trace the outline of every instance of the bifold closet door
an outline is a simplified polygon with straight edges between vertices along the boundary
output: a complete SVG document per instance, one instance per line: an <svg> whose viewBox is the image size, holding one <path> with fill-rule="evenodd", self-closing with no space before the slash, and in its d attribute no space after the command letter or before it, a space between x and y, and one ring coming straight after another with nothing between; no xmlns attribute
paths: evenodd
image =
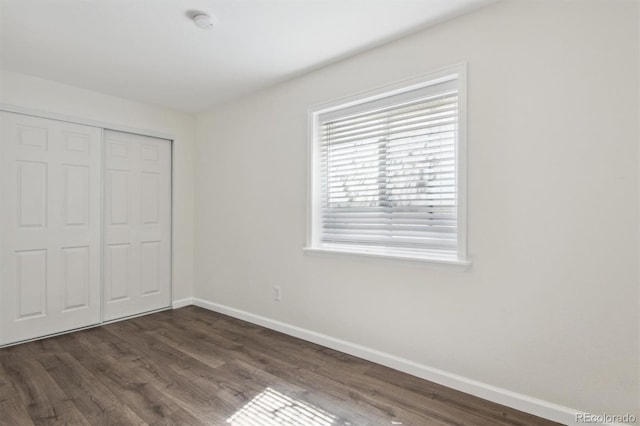
<svg viewBox="0 0 640 426"><path fill-rule="evenodd" d="M101 207L101 129L82 125L5 112L0 112L0 344L6 344L100 323Z"/></svg>
<svg viewBox="0 0 640 426"><path fill-rule="evenodd" d="M171 141L107 130L104 134L104 159L105 163L104 190L104 279L103 320L108 321L171 306Z"/></svg>

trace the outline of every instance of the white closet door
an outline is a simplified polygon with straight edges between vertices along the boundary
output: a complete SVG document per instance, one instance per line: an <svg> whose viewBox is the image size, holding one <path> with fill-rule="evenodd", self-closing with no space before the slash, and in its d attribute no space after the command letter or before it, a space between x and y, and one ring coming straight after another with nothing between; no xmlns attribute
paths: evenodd
<svg viewBox="0 0 640 426"><path fill-rule="evenodd" d="M0 344L6 344L100 323L101 175L101 129L0 111Z"/></svg>
<svg viewBox="0 0 640 426"><path fill-rule="evenodd" d="M171 296L171 141L113 131L105 131L105 157L104 276L103 320L108 321L170 306Z"/></svg>

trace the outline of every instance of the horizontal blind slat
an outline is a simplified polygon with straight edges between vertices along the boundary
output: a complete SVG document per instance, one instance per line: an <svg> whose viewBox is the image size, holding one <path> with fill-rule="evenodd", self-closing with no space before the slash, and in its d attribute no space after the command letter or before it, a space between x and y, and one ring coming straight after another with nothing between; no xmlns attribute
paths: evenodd
<svg viewBox="0 0 640 426"><path fill-rule="evenodd" d="M425 161L433 161L445 158L451 158L455 157L455 151L451 148L440 148L438 149L412 149L409 153L401 151L387 151L384 156L384 160L395 161L400 161L407 157L415 159L425 159ZM373 163L378 163L382 162L381 153L375 154L371 152L369 153L359 152L349 156L342 156L339 158L332 158L328 166L333 168L351 164L358 164L370 162Z"/></svg>
<svg viewBox="0 0 640 426"><path fill-rule="evenodd" d="M360 133L367 129L374 129L386 126L391 128L400 125L404 125L444 116L457 116L456 102L450 102L438 108L428 108L422 109L408 113L389 116L390 115L382 115L379 117L357 122L349 122L342 126L337 126L332 123L325 123L322 130L323 136L335 138L356 133Z"/></svg>
<svg viewBox="0 0 640 426"><path fill-rule="evenodd" d="M360 140L379 139L383 137L386 141L398 139L405 137L421 135L425 134L442 133L446 131L454 131L457 124L457 117L444 118L417 123L409 125L395 127L391 129L385 128L365 131L350 135L334 138L330 135L323 136L321 140L323 144L327 144L336 145ZM424 131L426 132L415 133L419 131Z"/></svg>
<svg viewBox="0 0 640 426"><path fill-rule="evenodd" d="M435 105L439 102L453 98L457 99L457 93L453 91L448 91L436 96L418 98L411 101L399 104L394 104L383 107L375 108L365 111L352 114L348 114L339 118L327 119L322 116L320 119L320 124L324 125L331 124L339 126L346 122L366 121L378 115L382 115L386 114L391 110L401 111L404 107L404 110L409 110L417 105L428 103L431 103Z"/></svg>

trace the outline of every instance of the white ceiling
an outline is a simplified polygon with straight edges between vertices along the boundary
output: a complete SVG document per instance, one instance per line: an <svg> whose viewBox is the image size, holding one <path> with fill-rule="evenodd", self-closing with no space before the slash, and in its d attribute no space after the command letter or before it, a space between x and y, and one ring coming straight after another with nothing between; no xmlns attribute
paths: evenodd
<svg viewBox="0 0 640 426"><path fill-rule="evenodd" d="M196 112L393 39L486 4L488 0L0 0L0 65L2 69L23 73L117 96L188 112ZM200 30L189 18L196 10L214 15L219 21L212 31Z"/></svg>

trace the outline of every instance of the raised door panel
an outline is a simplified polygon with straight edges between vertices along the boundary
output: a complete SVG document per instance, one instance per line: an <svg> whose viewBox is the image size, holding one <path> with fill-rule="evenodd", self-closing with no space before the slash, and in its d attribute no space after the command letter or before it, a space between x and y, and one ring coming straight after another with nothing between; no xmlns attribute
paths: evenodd
<svg viewBox="0 0 640 426"><path fill-rule="evenodd" d="M101 164L100 155L101 129L0 111L0 198L4 205L0 212L0 344L11 343L99 323L100 319L100 268L101 210L100 198Z"/></svg>
<svg viewBox="0 0 640 426"><path fill-rule="evenodd" d="M90 280L89 272L90 270L90 247L87 246L83 247L62 248L64 263L64 283L63 312L73 310L87 308L89 304Z"/></svg>
<svg viewBox="0 0 640 426"><path fill-rule="evenodd" d="M64 148L66 151L83 154L87 156L91 154L91 139L87 134L68 132L64 132L62 136L64 139Z"/></svg>
<svg viewBox="0 0 640 426"><path fill-rule="evenodd" d="M47 250L43 249L37 250L16 251L16 272L17 306L16 321L22 321L30 318L46 316L47 312L46 296L47 292Z"/></svg>
<svg viewBox="0 0 640 426"><path fill-rule="evenodd" d="M141 172L141 219L143 224L158 224L160 220L160 191L161 173L155 173Z"/></svg>
<svg viewBox="0 0 640 426"><path fill-rule="evenodd" d="M89 190L90 184L90 168L87 166L82 166L64 165L64 201L65 205L64 220L65 225L70 226L89 226L90 198Z"/></svg>
<svg viewBox="0 0 640 426"><path fill-rule="evenodd" d="M170 280L171 248L171 141L112 131L106 131L105 136L105 166L107 178L105 182L105 216L104 231L105 257L104 320L108 321L163 308L170 306L171 296Z"/></svg>
<svg viewBox="0 0 640 426"><path fill-rule="evenodd" d="M144 296L154 294L161 291L160 276L161 241L149 241L141 243L141 294Z"/></svg>
<svg viewBox="0 0 640 426"><path fill-rule="evenodd" d="M107 170L106 204L107 208L106 211L107 223L111 226L129 226L130 207L129 180L129 172L125 170Z"/></svg>
<svg viewBox="0 0 640 426"><path fill-rule="evenodd" d="M26 147L29 149L35 149L41 151L48 151L49 132L49 128L47 124L42 122L38 123L28 124L24 121L16 125L15 129L17 132L17 137L15 142L22 147Z"/></svg>
<svg viewBox="0 0 640 426"><path fill-rule="evenodd" d="M129 272L130 244L127 243L123 244L111 244L106 247L105 258L105 303L111 303L129 299Z"/></svg>
<svg viewBox="0 0 640 426"><path fill-rule="evenodd" d="M48 177L47 168L48 164L43 162L21 161L16 161L17 172L18 176L17 183L17 226L20 228L46 228L47 208L47 181Z"/></svg>

